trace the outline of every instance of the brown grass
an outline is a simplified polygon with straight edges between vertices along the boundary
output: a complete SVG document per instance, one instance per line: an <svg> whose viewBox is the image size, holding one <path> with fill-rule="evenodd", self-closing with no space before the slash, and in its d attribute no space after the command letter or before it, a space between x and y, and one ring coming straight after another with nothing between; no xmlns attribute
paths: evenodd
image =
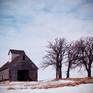
<svg viewBox="0 0 93 93"><path fill-rule="evenodd" d="M53 88L63 87L68 86L76 86L82 84L84 84L93 83L93 77L91 78L71 78L61 79L64 80L71 80L75 82L62 83L61 82L59 83L53 84L55 83L47 83L47 82L44 84L39 84L33 87L34 88L44 89Z"/></svg>
<svg viewBox="0 0 93 93"><path fill-rule="evenodd" d="M24 86L26 87L22 88L19 89L25 89L23 88L28 89L26 88L34 89L39 88L37 89L42 89L55 88L69 86L76 86L82 84L87 84L92 83L93 85L93 77L91 78L86 78L88 77L84 78L66 78L60 79L66 81L66 80L70 80L74 82L67 82L63 83L58 80L54 80L45 82L41 82L31 83L33 84L28 83L27 85L25 84ZM16 88L11 85L11 84L10 82L8 90L15 90ZM56 81L56 82L55 83L55 81ZM57 81L58 81L58 82L57 83Z"/></svg>

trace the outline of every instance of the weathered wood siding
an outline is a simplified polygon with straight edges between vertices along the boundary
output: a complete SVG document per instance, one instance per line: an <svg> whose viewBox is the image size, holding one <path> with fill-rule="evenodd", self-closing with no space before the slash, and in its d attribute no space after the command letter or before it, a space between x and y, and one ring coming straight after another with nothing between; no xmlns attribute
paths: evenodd
<svg viewBox="0 0 93 93"><path fill-rule="evenodd" d="M15 68L10 68L10 81L17 81L17 69Z"/></svg>
<svg viewBox="0 0 93 93"><path fill-rule="evenodd" d="M9 69L4 69L6 70L0 71L0 81L7 80L9 80Z"/></svg>
<svg viewBox="0 0 93 93"><path fill-rule="evenodd" d="M30 69L29 74L29 76L31 80L36 81L37 81L37 70L33 70L32 72Z"/></svg>
<svg viewBox="0 0 93 93"><path fill-rule="evenodd" d="M10 62L16 58L17 57L21 55L18 54L14 54L10 53L9 56L9 60Z"/></svg>

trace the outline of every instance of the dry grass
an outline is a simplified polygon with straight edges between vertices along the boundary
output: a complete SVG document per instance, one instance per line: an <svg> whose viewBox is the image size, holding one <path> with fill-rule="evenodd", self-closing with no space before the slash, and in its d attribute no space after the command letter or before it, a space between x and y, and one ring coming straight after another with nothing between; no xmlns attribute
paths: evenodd
<svg viewBox="0 0 93 93"><path fill-rule="evenodd" d="M42 89L55 88L69 86L76 86L82 84L87 84L92 83L93 85L93 77L91 78L65 78L61 79L64 81L62 82L58 81L60 80L55 80L44 82L20 82L14 83L16 82L8 83L10 82L7 83L8 87L8 90L22 89L30 89L28 88L33 89L37 89L35 88ZM70 82L65 82L65 81L69 81ZM18 87L19 85L22 87ZM17 87L15 87L16 85Z"/></svg>
<svg viewBox="0 0 93 93"><path fill-rule="evenodd" d="M93 77L91 78L73 78L61 79L64 80L71 80L75 82L62 83L61 82L59 83L47 83L47 82L44 84L39 84L32 87L35 88L43 89L54 88L60 87L71 86L76 86L82 84L84 84L93 83Z"/></svg>

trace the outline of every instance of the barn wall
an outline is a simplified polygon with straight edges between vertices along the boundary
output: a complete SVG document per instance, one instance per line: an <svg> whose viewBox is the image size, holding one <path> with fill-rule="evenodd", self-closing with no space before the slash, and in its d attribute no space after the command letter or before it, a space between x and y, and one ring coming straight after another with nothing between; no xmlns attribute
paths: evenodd
<svg viewBox="0 0 93 93"><path fill-rule="evenodd" d="M17 71L20 70L28 70L29 72L29 80L36 81L37 81L37 69L31 69L33 68L29 65L23 63L22 65L20 61L19 64L16 64L16 63L11 66L11 70L10 74L11 72L10 76L11 76L10 80L13 81L17 81L17 76L18 78L17 74Z"/></svg>
<svg viewBox="0 0 93 93"><path fill-rule="evenodd" d="M30 69L29 74L29 78L34 81L37 81L37 70L33 70L31 71Z"/></svg>
<svg viewBox="0 0 93 93"><path fill-rule="evenodd" d="M17 81L17 70L14 69L12 70L11 71L10 77L11 76L10 80L13 81Z"/></svg>
<svg viewBox="0 0 93 93"><path fill-rule="evenodd" d="M18 70L28 70L29 72L29 80L36 81L37 81L37 68L34 67L36 66L32 65L34 64L29 61L31 60L28 60L27 56L24 61L23 59L22 61L22 57L20 57L20 59L16 62L15 62L9 66L10 70L9 75L10 78L8 79L11 81L17 81L18 79ZM13 56L14 56L14 55L13 54ZM30 78L31 78L31 79L30 80Z"/></svg>
<svg viewBox="0 0 93 93"><path fill-rule="evenodd" d="M5 69L5 70L0 71L0 81L7 80L9 80L9 69Z"/></svg>
<svg viewBox="0 0 93 93"><path fill-rule="evenodd" d="M17 54L10 54L10 62L16 58L17 57L21 55Z"/></svg>
<svg viewBox="0 0 93 93"><path fill-rule="evenodd" d="M9 62L10 62L16 58L17 57L21 55L19 54L12 54L10 51L9 58Z"/></svg>

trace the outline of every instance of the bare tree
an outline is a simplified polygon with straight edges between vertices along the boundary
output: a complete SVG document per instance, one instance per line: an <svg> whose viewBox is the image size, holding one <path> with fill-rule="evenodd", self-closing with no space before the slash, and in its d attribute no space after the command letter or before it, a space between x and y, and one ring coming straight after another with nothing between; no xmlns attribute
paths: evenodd
<svg viewBox="0 0 93 93"><path fill-rule="evenodd" d="M75 46L74 49L75 47L75 52L73 54L73 66L78 67L76 66L81 67L85 67L86 70L88 74L88 77L91 77L91 71L93 60L93 37L87 37L89 38L81 39L75 42Z"/></svg>
<svg viewBox="0 0 93 93"><path fill-rule="evenodd" d="M91 77L91 70L93 62L93 37L87 37L86 40L86 47L85 51L87 62L86 60L85 65L88 75L88 77Z"/></svg>
<svg viewBox="0 0 93 93"><path fill-rule="evenodd" d="M62 77L62 71L61 67L62 69L62 64L63 58L65 54L66 48L66 43L64 38L58 38L60 39L57 38L53 41L55 42L49 42L48 47L49 51L48 49L47 53L44 58L43 67L45 68L51 65L55 67L56 69L56 79L61 79Z"/></svg>

